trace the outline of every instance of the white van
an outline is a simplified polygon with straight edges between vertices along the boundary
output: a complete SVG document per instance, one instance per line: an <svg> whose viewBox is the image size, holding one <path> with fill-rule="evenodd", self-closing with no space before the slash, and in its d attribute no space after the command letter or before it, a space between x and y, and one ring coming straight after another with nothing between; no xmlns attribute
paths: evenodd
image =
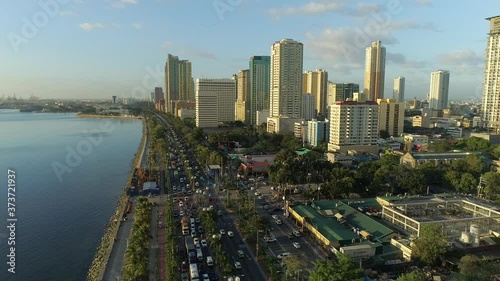
<svg viewBox="0 0 500 281"><path fill-rule="evenodd" d="M213 265L213 258L211 256L207 256L206 261L208 266L212 267Z"/></svg>

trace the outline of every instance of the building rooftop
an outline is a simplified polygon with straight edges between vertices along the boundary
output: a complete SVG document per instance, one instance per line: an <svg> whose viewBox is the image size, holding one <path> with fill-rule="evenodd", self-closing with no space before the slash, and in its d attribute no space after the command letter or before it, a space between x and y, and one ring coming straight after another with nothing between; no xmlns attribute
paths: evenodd
<svg viewBox="0 0 500 281"><path fill-rule="evenodd" d="M330 241L352 241L352 239L357 239L359 238L355 233L348 229L343 225L335 219L328 218L323 216L310 206L302 205L297 205L292 207L293 210L303 217L308 217L317 230Z"/></svg>
<svg viewBox="0 0 500 281"><path fill-rule="evenodd" d="M464 158L470 155L479 155L480 157L481 152L445 152L441 153L410 153L413 157L413 158L418 160L433 159L447 159L451 158L456 159Z"/></svg>
<svg viewBox="0 0 500 281"><path fill-rule="evenodd" d="M351 205L355 205L356 204L350 201L346 202L340 201L314 201L313 206L318 208L320 213L328 216L328 214L332 215L339 214L353 227L357 228L361 231L365 231L369 233L374 239L380 239L390 234L394 233L394 231L370 217L361 212ZM377 205L374 201L370 201L370 206ZM358 202L357 206L364 206L359 202L364 200L353 201ZM378 209L381 209L380 205Z"/></svg>

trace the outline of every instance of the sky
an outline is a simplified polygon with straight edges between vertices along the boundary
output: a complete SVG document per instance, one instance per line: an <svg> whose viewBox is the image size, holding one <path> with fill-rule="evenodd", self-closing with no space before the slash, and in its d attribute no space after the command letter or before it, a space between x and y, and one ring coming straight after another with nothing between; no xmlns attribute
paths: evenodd
<svg viewBox="0 0 500 281"><path fill-rule="evenodd" d="M242 69L247 69L250 57L256 55L270 55L271 44L284 38L294 39L304 44L304 70L324 69L328 72L329 80L338 83L359 83L363 88L365 51L371 41L380 40L387 51L385 90L385 97L392 97L393 79L398 76L406 77L405 99L425 98L428 92L431 72L440 69L450 70L449 100L481 99L487 34L489 27L485 17L500 15L500 0L471 1L465 0L367 0L363 1L343 0L61 0L18 1L2 0L4 8L0 10L0 34L4 37L0 41L0 95L23 97L36 96L46 98L109 98L113 95L132 98L146 98L156 85L164 88L164 66L168 52L191 61L194 78L228 78Z"/></svg>

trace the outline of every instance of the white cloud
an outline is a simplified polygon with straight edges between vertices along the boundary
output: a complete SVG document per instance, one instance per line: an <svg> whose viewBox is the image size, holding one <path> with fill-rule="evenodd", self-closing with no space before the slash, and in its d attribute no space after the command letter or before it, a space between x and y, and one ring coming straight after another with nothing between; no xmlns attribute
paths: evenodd
<svg viewBox="0 0 500 281"><path fill-rule="evenodd" d="M119 1L115 1L110 5L115 8L122 9L126 7L128 5L135 4L133 5L138 4L138 0L117 0Z"/></svg>
<svg viewBox="0 0 500 281"><path fill-rule="evenodd" d="M122 27L120 25L115 23L108 24L98 23L100 22L94 23L90 23L86 22L88 23L80 23L79 26L82 29L86 31L90 31L96 29L105 29L118 28Z"/></svg>
<svg viewBox="0 0 500 281"><path fill-rule="evenodd" d="M280 8L274 8L267 11L272 17L278 18L283 15L308 14L320 14L330 12L338 12L344 10L344 0L324 0L320 1L313 1L298 7L291 6Z"/></svg>
<svg viewBox="0 0 500 281"><path fill-rule="evenodd" d="M460 73L473 74L481 73L484 68L485 59L483 55L477 54L473 51L468 49L466 50L453 51L445 54L441 54L436 57L436 61L439 63L442 68L448 69L448 68L452 71Z"/></svg>
<svg viewBox="0 0 500 281"><path fill-rule="evenodd" d="M143 24L140 22L135 22L137 23L133 23L132 26L133 28L138 30L142 28Z"/></svg>

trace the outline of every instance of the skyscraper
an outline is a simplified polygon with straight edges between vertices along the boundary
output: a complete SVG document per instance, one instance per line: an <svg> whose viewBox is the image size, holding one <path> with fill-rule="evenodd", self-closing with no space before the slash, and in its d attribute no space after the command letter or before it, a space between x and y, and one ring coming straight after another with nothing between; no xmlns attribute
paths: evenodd
<svg viewBox="0 0 500 281"><path fill-rule="evenodd" d="M249 79L250 89L248 101L249 103L248 107L249 113L249 124L254 125L258 125L256 115L257 111L261 111L264 109L269 109L270 99L270 56L254 56L250 58L249 67Z"/></svg>
<svg viewBox="0 0 500 281"><path fill-rule="evenodd" d="M235 120L245 123L249 122L249 117L248 104L247 100L249 96L249 69L245 70L240 70L237 76L237 97L235 107Z"/></svg>
<svg viewBox="0 0 500 281"><path fill-rule="evenodd" d="M381 46L381 41L376 41L372 43L370 47L366 48L365 74L364 85L364 93L368 100L375 101L380 98L384 98L385 72L386 48Z"/></svg>
<svg viewBox="0 0 500 281"><path fill-rule="evenodd" d="M328 148L329 151L346 152L349 150L356 150L362 152L367 152L374 153L378 152L378 147L377 143L378 137L378 106L376 102L372 101L361 102L355 101L338 101L331 105L330 122L330 134Z"/></svg>
<svg viewBox="0 0 500 281"><path fill-rule="evenodd" d="M197 114L196 119L196 124L202 124L205 122L204 117L213 119L213 114L216 114L218 123L235 121L236 84L236 79L196 79L196 110ZM214 104L213 97L217 97Z"/></svg>
<svg viewBox="0 0 500 281"><path fill-rule="evenodd" d="M448 108L448 98L449 86L450 72L446 70L438 70L431 73L430 85L429 98L429 108L436 109L441 109Z"/></svg>
<svg viewBox="0 0 500 281"><path fill-rule="evenodd" d="M482 116L485 126L494 129L496 133L500 133L500 16L496 16L485 19L490 22L490 30L488 35L488 39L486 53L486 60L485 69L484 86L482 104Z"/></svg>
<svg viewBox="0 0 500 281"><path fill-rule="evenodd" d="M303 94L302 97L302 101L301 116L305 121L309 121L315 118L317 114L315 106L316 104L316 97L310 94Z"/></svg>
<svg viewBox="0 0 500 281"><path fill-rule="evenodd" d="M166 63L165 68L165 79L166 107L167 112L173 113L175 116L175 102L178 100L194 100L194 85L192 75L191 63L187 60L179 60L179 57L168 54Z"/></svg>
<svg viewBox="0 0 500 281"><path fill-rule="evenodd" d="M377 102L379 105L379 118L378 116L379 124L378 130L387 132L391 136L400 136L403 132L404 125L405 103L403 102L398 102L394 99L378 99Z"/></svg>
<svg viewBox="0 0 500 281"><path fill-rule="evenodd" d="M271 49L270 90L270 117L279 117L300 118L302 97L302 80L303 58L303 44L291 39L284 39L274 43Z"/></svg>
<svg viewBox="0 0 500 281"><path fill-rule="evenodd" d="M396 101L397 102L404 102L405 81L405 77L399 76L394 79L393 97Z"/></svg>
<svg viewBox="0 0 500 281"><path fill-rule="evenodd" d="M328 74L325 70L317 69L314 71L308 71L303 74L303 78L302 91L303 94L312 94L315 99L315 109L318 114L326 114L328 90Z"/></svg>
<svg viewBox="0 0 500 281"><path fill-rule="evenodd" d="M353 98L353 94L359 92L359 84L349 83L337 83L329 82L328 85L328 93L327 104L328 106L337 101L345 101L346 99Z"/></svg>

